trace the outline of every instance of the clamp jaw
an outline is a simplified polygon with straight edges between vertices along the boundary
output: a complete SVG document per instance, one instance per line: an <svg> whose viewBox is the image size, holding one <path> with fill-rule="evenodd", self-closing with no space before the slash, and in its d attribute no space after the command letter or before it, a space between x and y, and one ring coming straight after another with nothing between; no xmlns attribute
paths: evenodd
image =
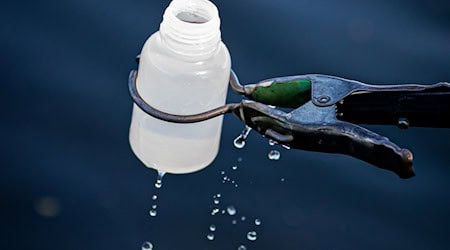
<svg viewBox="0 0 450 250"><path fill-rule="evenodd" d="M413 155L409 150L401 148L388 139L356 124L373 124L396 125L403 129L410 126L429 127L450 127L450 83L442 83L427 85L408 84L400 85L371 85L351 80L325 75L310 75L292 76L269 79L253 84L242 86L232 70L230 77L230 85L236 93L246 96L249 100L243 100L239 103L225 105L204 113L188 116L168 114L158 110L143 100L137 91L136 84L137 71L131 71L129 79L129 91L135 103L146 113L156 118L170 122L181 123L199 122L228 113L233 113L244 123L264 136L290 148L329 153L337 153L352 156L380 168L392 171L402 178L414 177L413 162ZM274 107L291 108L288 113Z"/></svg>

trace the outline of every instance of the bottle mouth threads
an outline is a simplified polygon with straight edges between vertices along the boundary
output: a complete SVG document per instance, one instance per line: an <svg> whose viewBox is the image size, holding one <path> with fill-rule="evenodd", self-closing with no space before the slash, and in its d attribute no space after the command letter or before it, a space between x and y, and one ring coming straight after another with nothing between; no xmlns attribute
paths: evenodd
<svg viewBox="0 0 450 250"><path fill-rule="evenodd" d="M162 22L160 26L161 36L172 50L178 53L186 55L202 55L212 53L217 47L221 40L220 25L220 20L217 7L211 2L207 0L173 0L165 11Z"/></svg>

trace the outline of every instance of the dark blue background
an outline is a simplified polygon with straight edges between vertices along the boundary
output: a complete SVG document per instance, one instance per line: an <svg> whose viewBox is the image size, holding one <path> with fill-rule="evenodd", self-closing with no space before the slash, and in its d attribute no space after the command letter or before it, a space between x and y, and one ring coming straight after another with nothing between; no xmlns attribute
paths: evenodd
<svg viewBox="0 0 450 250"><path fill-rule="evenodd" d="M214 164L199 173L181 176L169 175L164 180L164 186L159 192L158 217L149 218L155 172L145 168L133 155L128 144L128 130L132 104L127 91L127 74L135 67L134 58L149 35L157 30L168 1L144 0L106 0L38 1L17 0L0 2L0 68L1 78L0 167L0 249L66 249L139 249L143 241L151 241L157 249L236 249L241 242L254 249L450 249L450 131L445 129L412 129L404 131L389 127L369 127L415 153L416 178L405 180L346 156L283 150L280 162L269 161L266 156L270 146L258 135L252 133L246 149L238 150L232 146L232 140L243 127L233 115L225 118L221 150ZM433 83L450 80L450 8L446 1L276 0L216 1L222 17L222 36L232 55L233 66L243 82L252 82L274 76L310 73L324 73L371 83ZM210 216L211 196L219 191L223 194L222 205L235 204L239 215L247 216L247 222L232 226L230 216ZM49 195L61 206L55 217L42 217L36 211L36 202ZM244 159L232 176L239 184L238 190L221 183L220 170L229 171L240 155ZM217 224L216 240L209 242L205 237L210 223ZM257 228L258 241L247 242L246 231ZM251 220L257 217L264 221L260 227L253 226ZM239 97L230 92L228 101L238 101Z"/></svg>

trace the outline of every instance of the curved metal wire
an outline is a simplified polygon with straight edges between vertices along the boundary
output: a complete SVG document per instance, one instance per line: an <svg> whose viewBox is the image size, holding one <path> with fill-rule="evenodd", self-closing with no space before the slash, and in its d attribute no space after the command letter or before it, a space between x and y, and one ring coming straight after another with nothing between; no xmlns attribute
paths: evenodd
<svg viewBox="0 0 450 250"><path fill-rule="evenodd" d="M241 85L237 76L233 70L231 70L230 74L230 78L229 82L231 87L232 87L233 91L239 94L243 95L247 95L246 92L245 87L242 85Z"/></svg>
<svg viewBox="0 0 450 250"><path fill-rule="evenodd" d="M139 107L146 113L151 116L161 120L174 123L194 123L204 121L224 114L233 112L236 108L240 107L238 103L228 104L202 113L191 115L176 115L167 113L159 110L153 107L143 100L139 93L138 94L136 83L137 70L131 70L128 81L129 92L135 104ZM234 89L245 89L240 84L238 78L232 70L230 77L230 83ZM239 93L240 91L234 90Z"/></svg>

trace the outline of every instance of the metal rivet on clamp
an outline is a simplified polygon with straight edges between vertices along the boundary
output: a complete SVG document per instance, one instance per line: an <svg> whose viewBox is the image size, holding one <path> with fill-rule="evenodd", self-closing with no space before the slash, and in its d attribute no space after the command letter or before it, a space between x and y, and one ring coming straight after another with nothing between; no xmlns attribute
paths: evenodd
<svg viewBox="0 0 450 250"><path fill-rule="evenodd" d="M329 96L323 95L324 96L319 96L317 99L318 102L322 104L325 104L329 102L331 98Z"/></svg>

